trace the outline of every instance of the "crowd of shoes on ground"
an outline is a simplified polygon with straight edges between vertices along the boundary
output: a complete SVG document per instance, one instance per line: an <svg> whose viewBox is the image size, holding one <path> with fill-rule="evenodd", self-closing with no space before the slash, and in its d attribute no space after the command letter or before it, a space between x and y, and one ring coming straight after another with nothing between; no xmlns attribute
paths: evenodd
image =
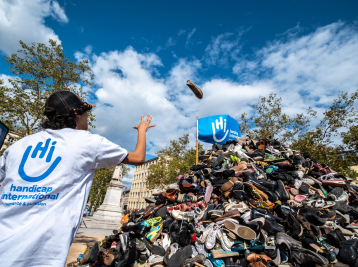
<svg viewBox="0 0 358 267"><path fill-rule="evenodd" d="M127 266L186 267L223 267L306 266L358 266L358 212L355 207L358 200L358 188L355 184L355 180L336 172L322 162L318 162L307 153L295 150L274 140L261 139L256 141L247 137L229 141L222 145L214 144L211 150L201 151L198 165L193 165L188 173L178 176L178 182L154 191L155 198L146 198L148 205L145 209L131 211L121 229L113 231L113 235L107 236L100 242L91 242L77 260L67 266L108 266L123 267Z"/></svg>

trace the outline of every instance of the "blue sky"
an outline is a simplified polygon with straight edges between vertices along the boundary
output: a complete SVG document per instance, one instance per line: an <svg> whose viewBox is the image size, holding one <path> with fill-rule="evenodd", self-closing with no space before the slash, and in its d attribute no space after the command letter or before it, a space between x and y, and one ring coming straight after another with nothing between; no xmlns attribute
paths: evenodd
<svg viewBox="0 0 358 267"><path fill-rule="evenodd" d="M352 92L358 88L358 52L357 1L172 1L100 1L0 0L0 78L6 81L12 75L3 57L17 51L19 39L28 42L46 42L50 37L62 43L66 55L76 60L89 58L95 77L94 86L85 88L90 94L90 100L96 104L97 127L93 132L100 134L130 150L135 149L136 133L130 128L137 123L142 114L153 113L153 123L158 125L148 133L148 154L154 155L156 151L183 134L189 132L191 141L194 141L196 115L203 117L220 114L228 114L237 119L242 112L252 112L248 105L256 102L259 95L266 96L273 91L283 98L284 111L289 114L304 112L310 105L318 111L318 122L325 107L331 103L340 90ZM185 85L186 79L191 79L202 87L204 94L203 100L197 100ZM127 186L132 181L130 176L123 179Z"/></svg>

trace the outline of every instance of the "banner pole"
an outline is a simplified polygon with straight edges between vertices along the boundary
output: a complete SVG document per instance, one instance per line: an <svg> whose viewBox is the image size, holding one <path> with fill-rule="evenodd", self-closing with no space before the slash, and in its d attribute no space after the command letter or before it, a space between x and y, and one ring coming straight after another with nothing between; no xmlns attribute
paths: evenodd
<svg viewBox="0 0 358 267"><path fill-rule="evenodd" d="M198 117L197 115L196 122L196 165L198 165Z"/></svg>

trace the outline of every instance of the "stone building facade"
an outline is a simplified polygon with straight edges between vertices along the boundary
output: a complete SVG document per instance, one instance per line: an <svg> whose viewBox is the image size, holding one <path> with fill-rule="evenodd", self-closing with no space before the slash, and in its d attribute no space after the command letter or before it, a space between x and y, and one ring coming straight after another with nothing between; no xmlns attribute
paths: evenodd
<svg viewBox="0 0 358 267"><path fill-rule="evenodd" d="M128 206L128 201L130 193L130 189L128 190L127 191L127 187L126 187L122 194L121 206L122 210L123 212L123 210L127 210Z"/></svg>
<svg viewBox="0 0 358 267"><path fill-rule="evenodd" d="M148 175L148 168L153 164L157 164L159 159L158 157L152 159L147 161L141 165L135 167L135 169L130 190L128 201L128 208L135 209L139 209L143 208L147 206L147 202L146 204L145 199L147 197L152 197L152 191L154 190L148 190L146 187L146 178Z"/></svg>

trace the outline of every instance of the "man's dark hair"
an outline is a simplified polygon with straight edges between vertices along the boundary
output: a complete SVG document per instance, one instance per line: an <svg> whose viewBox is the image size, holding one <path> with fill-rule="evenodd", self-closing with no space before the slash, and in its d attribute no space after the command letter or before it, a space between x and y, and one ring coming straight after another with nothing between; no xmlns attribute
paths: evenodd
<svg viewBox="0 0 358 267"><path fill-rule="evenodd" d="M50 129L54 130L66 128L76 128L76 115L81 115L88 111L92 109L93 108L86 103L83 103L82 105L74 110L70 110L69 112L62 114L58 114L58 112L54 109L50 107L46 107L44 113L47 117L47 121L46 119L42 124L42 128L46 129Z"/></svg>

